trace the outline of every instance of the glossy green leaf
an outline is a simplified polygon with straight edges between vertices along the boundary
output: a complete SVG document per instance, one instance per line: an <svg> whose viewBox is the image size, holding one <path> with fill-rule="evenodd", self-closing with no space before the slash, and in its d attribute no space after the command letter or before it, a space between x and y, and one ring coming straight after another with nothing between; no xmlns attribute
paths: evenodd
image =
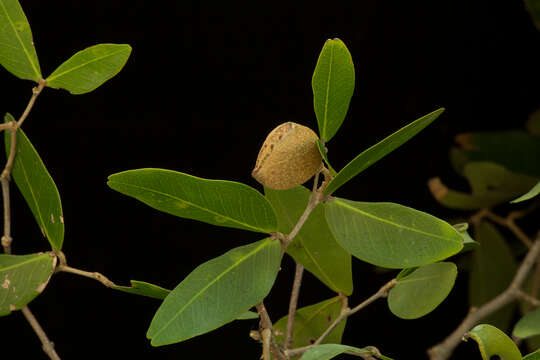
<svg viewBox="0 0 540 360"><path fill-rule="evenodd" d="M153 346L159 346L179 342L210 331L234 320L264 298L269 292L274 282L280 267L281 257L281 246L279 241L268 238L249 245L238 247L199 266L186 277L165 299L153 318L147 334Z"/></svg>
<svg viewBox="0 0 540 360"><path fill-rule="evenodd" d="M342 301L338 296L330 299L311 305L297 309L295 316L293 331L293 340L292 347L295 348L310 345L318 338L339 315L341 311ZM346 325L346 318L323 340L323 343L341 343L342 336ZM276 333L276 342L279 344L283 343L286 331L288 316L284 316L275 323L273 327Z"/></svg>
<svg viewBox="0 0 540 360"><path fill-rule="evenodd" d="M170 290L161 287L156 285L145 282L133 280L130 280L131 286L117 286L113 287L114 289L133 294L145 296L158 299L164 299L170 292Z"/></svg>
<svg viewBox="0 0 540 360"><path fill-rule="evenodd" d="M413 319L421 317L432 311L447 297L454 285L457 274L457 268L454 263L444 262L440 262L421 266L409 275L398 279L396 284L390 291L387 299L389 308L394 315L404 319Z"/></svg>
<svg viewBox="0 0 540 360"><path fill-rule="evenodd" d="M361 153L357 156L342 169L338 173L325 189L325 194L329 195L354 177L403 144L413 137L440 116L445 108L441 108L424 116L407 125Z"/></svg>
<svg viewBox="0 0 540 360"><path fill-rule="evenodd" d="M463 246L462 237L451 225L429 214L401 205L390 203L376 203L358 202L337 198L325 204L326 217L330 228L338 243L351 254L359 259L377 266L389 268L405 268L424 265L442 260L460 251Z"/></svg>
<svg viewBox="0 0 540 360"><path fill-rule="evenodd" d="M532 198L537 196L540 192L540 182L539 182L526 193L516 199L512 200L511 203L516 203L528 200Z"/></svg>
<svg viewBox="0 0 540 360"><path fill-rule="evenodd" d="M49 87L66 89L73 94L82 94L87 93L95 89L114 76L122 69L130 55L132 48L126 44L98 44L78 52L58 67L46 80Z"/></svg>
<svg viewBox="0 0 540 360"><path fill-rule="evenodd" d="M480 222L475 228L475 239L480 243L480 247L473 253L472 264L472 268L469 277L469 301L471 306L480 306L492 299L506 289L514 277L517 266L511 250L495 226L488 222ZM514 313L515 304L509 304L483 320L484 322L492 324L504 330L508 329Z"/></svg>
<svg viewBox="0 0 540 360"><path fill-rule="evenodd" d="M483 360L490 360L492 356L499 356L501 360L521 360L522 358L521 354L514 342L503 332L492 325L484 324L480 324L473 328L470 332L465 335L466 338L469 337L475 340L478 344Z"/></svg>
<svg viewBox="0 0 540 360"><path fill-rule="evenodd" d="M513 331L512 335L519 338L526 338L531 337L536 335L540 335L540 307L524 315L516 324Z"/></svg>
<svg viewBox="0 0 540 360"><path fill-rule="evenodd" d="M327 154L327 150L323 142L319 139L317 139L317 144L319 152L325 163L328 168L329 171L332 176L336 176L338 174L337 173L331 165L328 158Z"/></svg>
<svg viewBox="0 0 540 360"><path fill-rule="evenodd" d="M0 316L8 315L11 311L18 310L25 306L44 290L54 270L56 263L56 257L50 253L39 253L28 255L0 255Z"/></svg>
<svg viewBox="0 0 540 360"><path fill-rule="evenodd" d="M340 39L331 39L326 41L320 54L317 63L312 79L312 86L314 98L314 108L318 123L320 138L327 142L333 137L340 127L345 118L354 89L355 76L352 58L345 44Z"/></svg>
<svg viewBox="0 0 540 360"><path fill-rule="evenodd" d="M12 177L32 212L36 221L45 237L47 238L53 249L57 251L61 250L64 238L64 221L60 196L57 188L53 180L35 149L21 128L17 132L16 154L12 170ZM11 141L11 135L9 131L4 131L6 152L9 156ZM5 118L5 122L15 121L10 114L6 114Z"/></svg>
<svg viewBox="0 0 540 360"><path fill-rule="evenodd" d="M0 64L18 78L38 81L42 78L40 67L33 40L30 26L21 6L17 0L0 0Z"/></svg>
<svg viewBox="0 0 540 360"><path fill-rule="evenodd" d="M312 212L297 235L287 247L286 252L331 289L349 295L353 292L351 257L336 241L329 228L325 218L323 206L319 205ZM265 195L275 210L278 217L278 231L287 234L293 229L307 206L311 192L302 186L300 186L287 190L273 190L265 187Z"/></svg>
<svg viewBox="0 0 540 360"><path fill-rule="evenodd" d="M462 236L463 240L463 247L461 251L461 253L470 251L476 249L480 244L476 241L472 239L467 230L468 228L468 224L466 223L461 223L457 224L452 225L459 233Z"/></svg>
<svg viewBox="0 0 540 360"><path fill-rule="evenodd" d="M235 320L246 320L255 319L259 318L259 317L258 313L251 311L247 311L237 316Z"/></svg>
<svg viewBox="0 0 540 360"><path fill-rule="evenodd" d="M513 131L481 132L460 134L456 137L456 141L461 145L470 161L489 161L497 163L503 166L510 171L517 173L536 177L540 177L540 168L537 161L540 157L540 138L536 136L530 135L523 131L517 130Z"/></svg>
<svg viewBox="0 0 540 360"><path fill-rule="evenodd" d="M306 351L301 358L301 360L328 360L333 358L341 354L346 353L361 354L368 355L372 355L372 351L365 349L357 348L350 346L338 344L324 344L312 348Z"/></svg>
<svg viewBox="0 0 540 360"><path fill-rule="evenodd" d="M108 184L111 188L124 194L133 197L158 210L180 217L193 219L215 225L266 233L277 231L277 219L271 206L262 194L250 187L240 183L222 180L209 180L170 170L148 168L144 169L130 170L111 175L108 179Z"/></svg>
<svg viewBox="0 0 540 360"><path fill-rule="evenodd" d="M540 360L540 349L538 349L538 350L525 356L524 356L522 360Z"/></svg>

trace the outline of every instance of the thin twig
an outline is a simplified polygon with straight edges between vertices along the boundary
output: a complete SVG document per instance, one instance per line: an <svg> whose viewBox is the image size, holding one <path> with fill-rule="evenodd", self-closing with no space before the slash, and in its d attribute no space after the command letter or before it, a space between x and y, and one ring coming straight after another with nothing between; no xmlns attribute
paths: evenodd
<svg viewBox="0 0 540 360"><path fill-rule="evenodd" d="M54 348L53 342L51 342L35 317L27 306L20 309L26 319L33 329L36 334L39 338L42 344L43 351L48 355L50 359L55 360L60 360L60 358L56 352Z"/></svg>
<svg viewBox="0 0 540 360"><path fill-rule="evenodd" d="M457 328L442 342L432 347L428 350L428 354L431 360L445 360L449 358L455 348L460 342L465 333L480 321L509 303L517 299L520 295L520 289L522 285L537 259L540 253L540 232L535 242L523 260L510 284L507 289L491 300L477 309L472 309Z"/></svg>
<svg viewBox="0 0 540 360"><path fill-rule="evenodd" d="M381 287L377 292L361 303L353 308L349 308L347 302L347 297L340 294L342 301L342 308L340 314L320 336L312 345L297 348L285 351L285 354L289 357L299 355L312 348L320 344L344 319L364 308L376 300L387 296L390 289L396 285L396 279L393 279Z"/></svg>
<svg viewBox="0 0 540 360"><path fill-rule="evenodd" d="M508 214L506 218L498 215L492 212L488 209L481 209L475 214L470 218L472 223L478 224L482 218L487 218L492 221L498 224L507 228L524 244L529 248L532 246L532 240L522 231L520 227L515 224L515 219L519 218L523 216L528 213L525 211L514 211Z"/></svg>
<svg viewBox="0 0 540 360"><path fill-rule="evenodd" d="M96 272L90 272L70 267L70 266L61 263L56 269L57 272L66 272L76 274L85 277L91 278L100 282L107 287L111 288L115 288L117 285L106 277L100 273Z"/></svg>
<svg viewBox="0 0 540 360"><path fill-rule="evenodd" d="M271 360L264 358L265 354L267 354L271 351L276 358L280 360L285 360L286 358L282 352L276 345L273 338L272 333L272 323L269 316L267 311L262 301L255 305L260 318L260 325L259 323L261 337L263 342L263 358L265 360ZM270 336L267 335L270 334Z"/></svg>
<svg viewBox="0 0 540 360"><path fill-rule="evenodd" d="M290 348L293 340L294 321L298 300L302 279L304 269L303 265L296 261L295 277L294 278L291 294L289 306L287 326L284 347L285 350Z"/></svg>
<svg viewBox="0 0 540 360"><path fill-rule="evenodd" d="M532 306L536 307L540 307L540 300L535 297L528 294L523 291L518 291L518 297L523 300L530 304Z"/></svg>

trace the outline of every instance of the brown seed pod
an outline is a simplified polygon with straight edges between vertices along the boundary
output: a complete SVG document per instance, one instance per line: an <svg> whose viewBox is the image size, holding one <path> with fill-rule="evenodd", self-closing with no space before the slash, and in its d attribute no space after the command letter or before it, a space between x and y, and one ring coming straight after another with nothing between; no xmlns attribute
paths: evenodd
<svg viewBox="0 0 540 360"><path fill-rule="evenodd" d="M252 176L260 183L269 188L280 190L289 189L305 182L318 172L322 166L322 159L317 146L317 142L318 136L309 128L292 122L288 122L280 125L270 132L263 144L258 155L255 168L252 172Z"/></svg>

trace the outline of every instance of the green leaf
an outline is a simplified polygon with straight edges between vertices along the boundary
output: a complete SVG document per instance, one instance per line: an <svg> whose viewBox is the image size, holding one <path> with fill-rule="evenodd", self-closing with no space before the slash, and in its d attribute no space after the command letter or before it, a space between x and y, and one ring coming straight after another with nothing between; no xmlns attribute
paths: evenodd
<svg viewBox="0 0 540 360"><path fill-rule="evenodd" d="M329 141L339 129L345 118L354 89L355 74L352 58L345 44L340 39L329 39L325 43L319 56L312 80L312 86L314 98L314 108L318 123L320 137L325 142Z"/></svg>
<svg viewBox="0 0 540 360"><path fill-rule="evenodd" d="M131 286L117 286L113 287L113 289L137 295L140 295L158 299L164 299L170 292L170 290L161 287L156 285L145 282L133 280L130 280Z"/></svg>
<svg viewBox="0 0 540 360"><path fill-rule="evenodd" d="M98 44L78 52L58 67L46 80L49 87L66 89L73 94L82 94L87 93L95 89L114 76L122 69L130 55L132 48L126 44Z"/></svg>
<svg viewBox="0 0 540 360"><path fill-rule="evenodd" d="M480 243L480 247L472 254L472 269L469 276L469 301L471 306L479 307L496 296L506 289L514 277L517 266L511 250L498 230L491 223L483 221L478 224L475 228L475 238ZM492 324L504 330L507 329L512 319L514 311L514 304L509 304L483 320L484 322Z"/></svg>
<svg viewBox="0 0 540 360"><path fill-rule="evenodd" d="M325 194L329 195L339 188L354 177L391 152L402 145L435 120L445 109L441 108L420 118L409 124L361 153L357 156L342 169L338 173L325 189Z"/></svg>
<svg viewBox="0 0 540 360"><path fill-rule="evenodd" d="M258 313L251 311L247 311L237 316L235 320L247 320L259 318L259 317Z"/></svg>
<svg viewBox="0 0 540 360"><path fill-rule="evenodd" d="M37 82L41 79L41 72L33 40L30 26L21 6L17 0L0 0L0 64L6 68L11 73L21 79L33 80Z"/></svg>
<svg viewBox="0 0 540 360"><path fill-rule="evenodd" d="M535 352L529 354L522 358L524 359L521 360L540 360L540 349L536 351L533 351Z"/></svg>
<svg viewBox="0 0 540 360"><path fill-rule="evenodd" d="M463 247L461 251L459 252L462 253L467 252L475 249L480 245L477 241L473 240L467 231L468 227L468 223L461 223L457 224L452 225L459 233L462 236L463 240Z"/></svg>
<svg viewBox="0 0 540 360"><path fill-rule="evenodd" d="M220 180L209 180L170 170L148 168L144 169L130 170L111 175L109 177L108 185L113 189L123 194L133 197L158 210L180 217L193 219L215 225L266 233L277 231L277 219L271 206L261 193L246 185L235 182Z"/></svg>
<svg viewBox="0 0 540 360"><path fill-rule="evenodd" d="M490 360L492 356L499 356L501 360L521 360L521 354L514 342L503 332L495 327L487 324L480 324L473 328L465 337L469 337L473 339L478 343L479 349L484 360Z"/></svg>
<svg viewBox="0 0 540 360"><path fill-rule="evenodd" d="M405 268L424 265L445 259L461 250L463 241L461 235L449 224L429 214L397 204L389 203L376 203L358 202L337 198L325 203L326 216L330 229L339 244L350 253L361 260L381 267L392 268Z"/></svg>
<svg viewBox="0 0 540 360"><path fill-rule="evenodd" d="M456 136L456 140L465 151L466 156L472 161L489 161L497 163L505 167L510 171L517 173L536 177L540 177L540 168L537 161L540 157L540 138L536 136L530 135L523 131L519 130L513 131L487 132L466 133Z"/></svg>
<svg viewBox="0 0 540 360"><path fill-rule="evenodd" d="M351 294L353 290L351 257L336 241L329 228L324 215L323 205L318 205L312 212L297 235L287 247L286 252L332 290L336 292L341 292L347 295ZM266 197L276 211L278 218L278 231L288 235L296 224L307 206L311 192L302 186L300 186L287 190L273 190L265 187Z"/></svg>
<svg viewBox="0 0 540 360"><path fill-rule="evenodd" d="M535 186L531 188L528 192L521 196L509 202L513 203L516 203L528 200L536 196L540 193L540 182L538 182Z"/></svg>
<svg viewBox="0 0 540 360"><path fill-rule="evenodd" d="M392 313L397 316L404 319L413 319L421 317L431 312L447 297L454 285L457 274L457 268L454 263L446 262L423 265L411 274L403 278L398 279L396 284L390 291L388 297L388 305Z"/></svg>
<svg viewBox="0 0 540 360"><path fill-rule="evenodd" d="M519 338L526 338L531 337L536 335L540 335L540 307L528 313L518 321L514 328L512 335Z"/></svg>
<svg viewBox="0 0 540 360"><path fill-rule="evenodd" d="M56 257L50 253L39 253L28 255L12 255L0 254L0 316L8 315L11 311L18 310L25 306L44 290L54 270L56 263Z"/></svg>
<svg viewBox="0 0 540 360"><path fill-rule="evenodd" d="M372 351L365 349L357 348L350 346L338 344L324 344L311 348L305 352L301 358L301 360L328 360L346 352L355 354L359 354L372 355Z"/></svg>
<svg viewBox="0 0 540 360"><path fill-rule="evenodd" d="M61 250L64 238L64 221L60 196L57 188L53 180L35 149L20 127L17 131L16 154L12 170L12 177L32 212L37 223L45 237L46 237L54 250L59 251ZM5 141L6 153L9 155L11 143L11 135L9 131L5 131ZM15 121L9 113L4 118L5 122Z"/></svg>
<svg viewBox="0 0 540 360"><path fill-rule="evenodd" d="M323 142L319 139L317 139L317 143L318 149L324 161L328 168L330 173L332 176L336 176L338 174L337 173L331 165L328 158L326 148Z"/></svg>
<svg viewBox="0 0 540 360"><path fill-rule="evenodd" d="M279 241L268 238L249 245L238 247L226 253L199 266L184 279L165 299L153 318L147 334L153 346L159 346L179 342L213 330L236 319L261 300L268 294L274 282L280 267L281 257L281 246Z"/></svg>
<svg viewBox="0 0 540 360"><path fill-rule="evenodd" d="M338 296L312 305L296 309L293 331L293 340L292 347L295 348L310 345L319 338L332 322L339 316L342 306L342 301ZM346 325L346 318L332 330L328 336L323 341L323 343L341 343L342 336ZM284 316L272 326L276 333L276 341L279 345L284 342L288 318L288 316Z"/></svg>

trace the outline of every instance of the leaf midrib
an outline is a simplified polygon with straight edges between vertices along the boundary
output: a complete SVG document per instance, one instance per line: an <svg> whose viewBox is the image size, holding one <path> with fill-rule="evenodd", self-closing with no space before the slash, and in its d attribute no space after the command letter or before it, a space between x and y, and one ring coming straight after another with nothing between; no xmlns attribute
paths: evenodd
<svg viewBox="0 0 540 360"><path fill-rule="evenodd" d="M261 248L271 244L271 241L267 240L268 241L263 241L260 245L240 259L237 260L211 281L206 285L198 292L181 308L172 316L170 320L165 323L162 328L150 337L154 339L170 325L176 318L180 316L182 312L198 298L209 288L213 285L219 280L235 268L241 263L245 261L250 257L261 250Z"/></svg>
<svg viewBox="0 0 540 360"><path fill-rule="evenodd" d="M325 103L324 116L323 118L324 124L322 137L324 141L327 141L328 121L328 108L329 100L330 86L332 71L332 67L334 55L334 50L335 44L331 41L330 52L329 67L327 79L327 82L325 98Z"/></svg>
<svg viewBox="0 0 540 360"><path fill-rule="evenodd" d="M9 270L14 269L18 267L26 265L33 262L47 259L48 254L42 254L32 258L16 264L7 267L1 268L0 266L0 272L4 272Z"/></svg>
<svg viewBox="0 0 540 360"><path fill-rule="evenodd" d="M205 211L213 215L220 216L235 223L256 231L257 232L262 232L267 233L271 231L266 229L259 228L237 220L228 216L215 212L209 209L195 204L189 201L176 197L172 195L142 186L135 185L112 180L109 180L109 183L115 183L117 184L144 190L150 192L151 192L179 201L183 202L200 210Z"/></svg>
<svg viewBox="0 0 540 360"><path fill-rule="evenodd" d="M386 223L399 228L417 233L428 236L437 238L441 240L447 241L453 243L456 241L450 240L446 237L439 235L430 233L403 225L393 222L383 218L378 217L372 214L366 212L347 204L339 199L335 198L334 202L339 206L341 206L359 213L365 216L369 217L378 221ZM460 237L462 236L458 234Z"/></svg>
<svg viewBox="0 0 540 360"><path fill-rule="evenodd" d="M20 37L6 8L3 2L4 1L0 1L0 4L11 26L11 28L15 34L21 46L29 61L34 72L38 79L42 76L40 73L36 68L31 56L26 48L24 43Z"/></svg>
<svg viewBox="0 0 540 360"><path fill-rule="evenodd" d="M124 51L128 50L127 48L123 48L118 50L100 57L95 58L91 60L62 72L55 75L51 73L51 76L47 78L47 82L50 82L55 80L63 76L68 73L72 72L78 69L88 65L92 63L103 59L109 57L113 56ZM71 59L72 61L74 57L72 57L62 64L60 66L69 64ZM86 50L81 50L84 51Z"/></svg>

